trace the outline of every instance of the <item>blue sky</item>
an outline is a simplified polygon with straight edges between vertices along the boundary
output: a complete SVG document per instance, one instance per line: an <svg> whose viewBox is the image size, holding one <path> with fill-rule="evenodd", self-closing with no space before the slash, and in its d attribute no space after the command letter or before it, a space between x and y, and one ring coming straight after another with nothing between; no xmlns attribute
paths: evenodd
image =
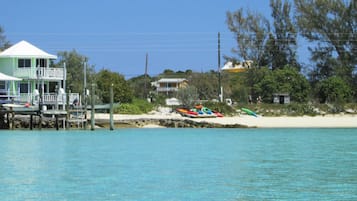
<svg viewBox="0 0 357 201"><path fill-rule="evenodd" d="M221 55L231 55L231 50L236 44L226 25L226 11L236 11L241 7L262 13L265 17L270 17L269 0L152 0L148 1L142 0L55 0L34 0L30 1L18 0L2 0L2 8L0 14L0 24L5 30L5 34L12 44L21 40L25 40L50 53L55 54L60 51L70 51L74 49L81 54L89 57L89 63L96 66L96 71L105 68L120 73L128 77L138 76L144 73L146 52L149 54L149 66L148 71L150 75L157 75L165 69L180 70L184 71L188 69L201 72L202 71L217 70L217 33L221 31Z"/></svg>

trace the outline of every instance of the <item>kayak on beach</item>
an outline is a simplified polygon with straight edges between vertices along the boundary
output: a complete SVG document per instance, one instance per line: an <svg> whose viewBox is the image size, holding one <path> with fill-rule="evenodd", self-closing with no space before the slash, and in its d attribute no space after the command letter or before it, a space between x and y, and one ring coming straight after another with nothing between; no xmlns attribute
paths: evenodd
<svg viewBox="0 0 357 201"><path fill-rule="evenodd" d="M256 113L251 110L250 110L246 108L241 108L242 111L249 115L253 116L258 117Z"/></svg>

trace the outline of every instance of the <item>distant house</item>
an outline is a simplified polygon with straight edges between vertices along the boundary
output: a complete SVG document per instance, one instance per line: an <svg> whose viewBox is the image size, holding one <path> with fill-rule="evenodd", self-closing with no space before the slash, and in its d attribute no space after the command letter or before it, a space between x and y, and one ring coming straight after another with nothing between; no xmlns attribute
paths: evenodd
<svg viewBox="0 0 357 201"><path fill-rule="evenodd" d="M187 86L188 85L188 81L186 79L182 78L162 78L155 83L157 93L159 93L169 95L173 93L173 92L177 92L180 88L183 88Z"/></svg>
<svg viewBox="0 0 357 201"><path fill-rule="evenodd" d="M58 68L50 67L51 61L57 59L57 56L47 53L31 44L25 41L21 41L0 53L0 72L8 76L19 78L18 80L14 80L9 83L4 80L0 80L0 91L2 91L1 95L3 99L10 99L20 102L26 102L34 104L38 104L41 97L44 105L53 105L58 102L63 102L65 79L65 68ZM62 97L58 96L60 94Z"/></svg>
<svg viewBox="0 0 357 201"><path fill-rule="evenodd" d="M228 61L226 64L225 62L225 64L221 70L224 71L232 73L236 73L243 72L247 70L252 67L253 61L249 60L245 60L247 61L237 62Z"/></svg>

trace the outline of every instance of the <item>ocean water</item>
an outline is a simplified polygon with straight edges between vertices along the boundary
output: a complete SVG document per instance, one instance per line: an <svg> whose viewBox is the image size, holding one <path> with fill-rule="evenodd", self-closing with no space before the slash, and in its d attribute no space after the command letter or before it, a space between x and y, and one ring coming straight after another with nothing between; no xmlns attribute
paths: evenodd
<svg viewBox="0 0 357 201"><path fill-rule="evenodd" d="M120 129L113 131L103 130L85 131L0 131L0 200L19 201L64 200L86 201L90 200L157 201L224 201L253 200L357 200L357 129Z"/></svg>

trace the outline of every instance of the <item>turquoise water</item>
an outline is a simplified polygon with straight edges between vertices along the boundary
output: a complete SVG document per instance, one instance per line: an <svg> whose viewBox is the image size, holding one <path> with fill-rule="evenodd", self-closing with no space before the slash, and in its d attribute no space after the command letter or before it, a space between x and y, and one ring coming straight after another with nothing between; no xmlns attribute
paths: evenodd
<svg viewBox="0 0 357 201"><path fill-rule="evenodd" d="M110 132L106 130L88 131L31 131L0 131L0 200L20 201L25 200L66 200L85 201L89 200L158 201L180 201L201 200L205 201L268 200L357 200L357 129L121 129Z"/></svg>

